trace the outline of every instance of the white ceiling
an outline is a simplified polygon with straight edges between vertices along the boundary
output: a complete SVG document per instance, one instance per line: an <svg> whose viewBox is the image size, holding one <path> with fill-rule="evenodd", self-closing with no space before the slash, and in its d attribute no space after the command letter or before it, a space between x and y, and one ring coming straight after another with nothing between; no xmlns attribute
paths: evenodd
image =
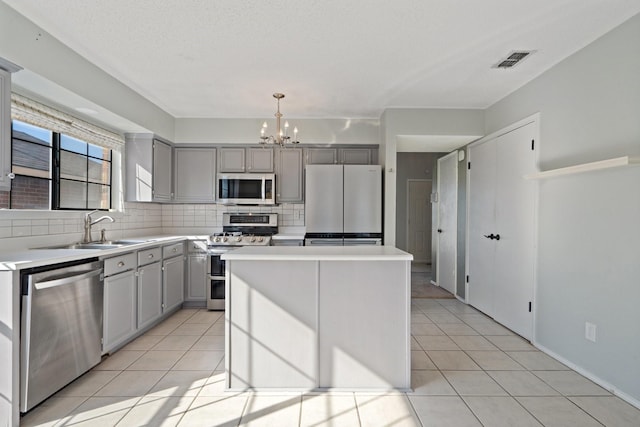
<svg viewBox="0 0 640 427"><path fill-rule="evenodd" d="M275 109L274 91L286 93L281 109L288 118L379 118L385 107L486 108L640 11L640 0L256 0L2 0L49 33L175 117L270 117ZM490 68L513 50L521 49L538 51L511 71Z"/></svg>

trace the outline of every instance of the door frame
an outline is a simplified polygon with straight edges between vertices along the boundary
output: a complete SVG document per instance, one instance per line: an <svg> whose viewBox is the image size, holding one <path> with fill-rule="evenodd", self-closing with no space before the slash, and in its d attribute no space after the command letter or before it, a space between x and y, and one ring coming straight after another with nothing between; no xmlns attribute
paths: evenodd
<svg viewBox="0 0 640 427"><path fill-rule="evenodd" d="M409 195L410 193L409 188L411 182L431 182L431 194L433 194L433 179L431 178L421 179L423 178L416 179L412 179L410 178L406 180L406 211L405 225L406 233L405 239L407 247L407 253L410 249L409 245L410 237L409 216L410 200ZM431 211L432 215L431 228L431 234L433 234L433 203L431 203ZM430 252L431 260L427 260L427 262L432 261L433 257L433 253ZM431 200L431 198L428 199Z"/></svg>
<svg viewBox="0 0 640 427"><path fill-rule="evenodd" d="M476 146L530 124L534 123L536 148L534 154L536 169L540 170L541 134L540 129L541 113L537 112L502 128L475 141L467 146L467 165L472 159L470 147ZM533 266L532 325L532 332L531 343L536 345L536 332L538 281L538 256L539 228L538 224L539 220L539 181L536 181L534 190L533 235L533 258L532 262ZM465 277L469 276L469 251L470 231L469 227L470 205L470 195L471 173L466 173L466 197L465 252ZM465 295L469 296L469 282L465 279Z"/></svg>
<svg viewBox="0 0 640 427"><path fill-rule="evenodd" d="M456 194L455 196L456 216L455 220L456 224L454 244L454 260L453 283L453 290L452 294L457 298L457 254L458 248L457 235L458 231L457 227L458 217L458 187L459 183L458 172L458 149L444 156L437 159L437 180L436 184L437 200L437 225L440 229L440 204L442 199L440 190L441 180L441 175L440 166L441 160L451 157L455 157L455 189ZM440 236L439 233L436 237L436 270L435 283L438 287L442 287L439 280L440 270L439 265L440 255Z"/></svg>

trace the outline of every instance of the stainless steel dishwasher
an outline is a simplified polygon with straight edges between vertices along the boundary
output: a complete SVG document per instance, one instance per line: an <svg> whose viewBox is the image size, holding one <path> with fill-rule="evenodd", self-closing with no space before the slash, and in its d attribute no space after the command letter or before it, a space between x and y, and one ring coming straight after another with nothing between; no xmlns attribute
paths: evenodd
<svg viewBox="0 0 640 427"><path fill-rule="evenodd" d="M102 262L95 258L80 261L53 265L23 271L21 275L22 297L21 330L20 411L26 412L100 362L101 358L102 325L103 311L103 275Z"/></svg>

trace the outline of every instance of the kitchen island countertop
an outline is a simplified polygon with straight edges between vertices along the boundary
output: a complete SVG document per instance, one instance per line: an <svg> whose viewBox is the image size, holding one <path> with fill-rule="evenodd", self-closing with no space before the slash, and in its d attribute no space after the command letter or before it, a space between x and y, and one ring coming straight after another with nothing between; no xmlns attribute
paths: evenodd
<svg viewBox="0 0 640 427"><path fill-rule="evenodd" d="M226 260L319 260L326 261L330 260L341 261L349 260L376 261L392 260L397 261L409 261L413 259L412 255L408 253L391 246L257 246L253 247L243 247L226 253L221 257Z"/></svg>

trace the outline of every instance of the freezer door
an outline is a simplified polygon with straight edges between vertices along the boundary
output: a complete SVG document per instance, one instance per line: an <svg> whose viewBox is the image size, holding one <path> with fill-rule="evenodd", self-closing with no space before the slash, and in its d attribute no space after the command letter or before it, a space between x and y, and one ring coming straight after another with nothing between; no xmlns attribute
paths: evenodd
<svg viewBox="0 0 640 427"><path fill-rule="evenodd" d="M381 233L382 229L382 177L380 165L344 165L344 233Z"/></svg>
<svg viewBox="0 0 640 427"><path fill-rule="evenodd" d="M312 233L343 233L343 165L307 165L305 172L305 213L306 231Z"/></svg>

